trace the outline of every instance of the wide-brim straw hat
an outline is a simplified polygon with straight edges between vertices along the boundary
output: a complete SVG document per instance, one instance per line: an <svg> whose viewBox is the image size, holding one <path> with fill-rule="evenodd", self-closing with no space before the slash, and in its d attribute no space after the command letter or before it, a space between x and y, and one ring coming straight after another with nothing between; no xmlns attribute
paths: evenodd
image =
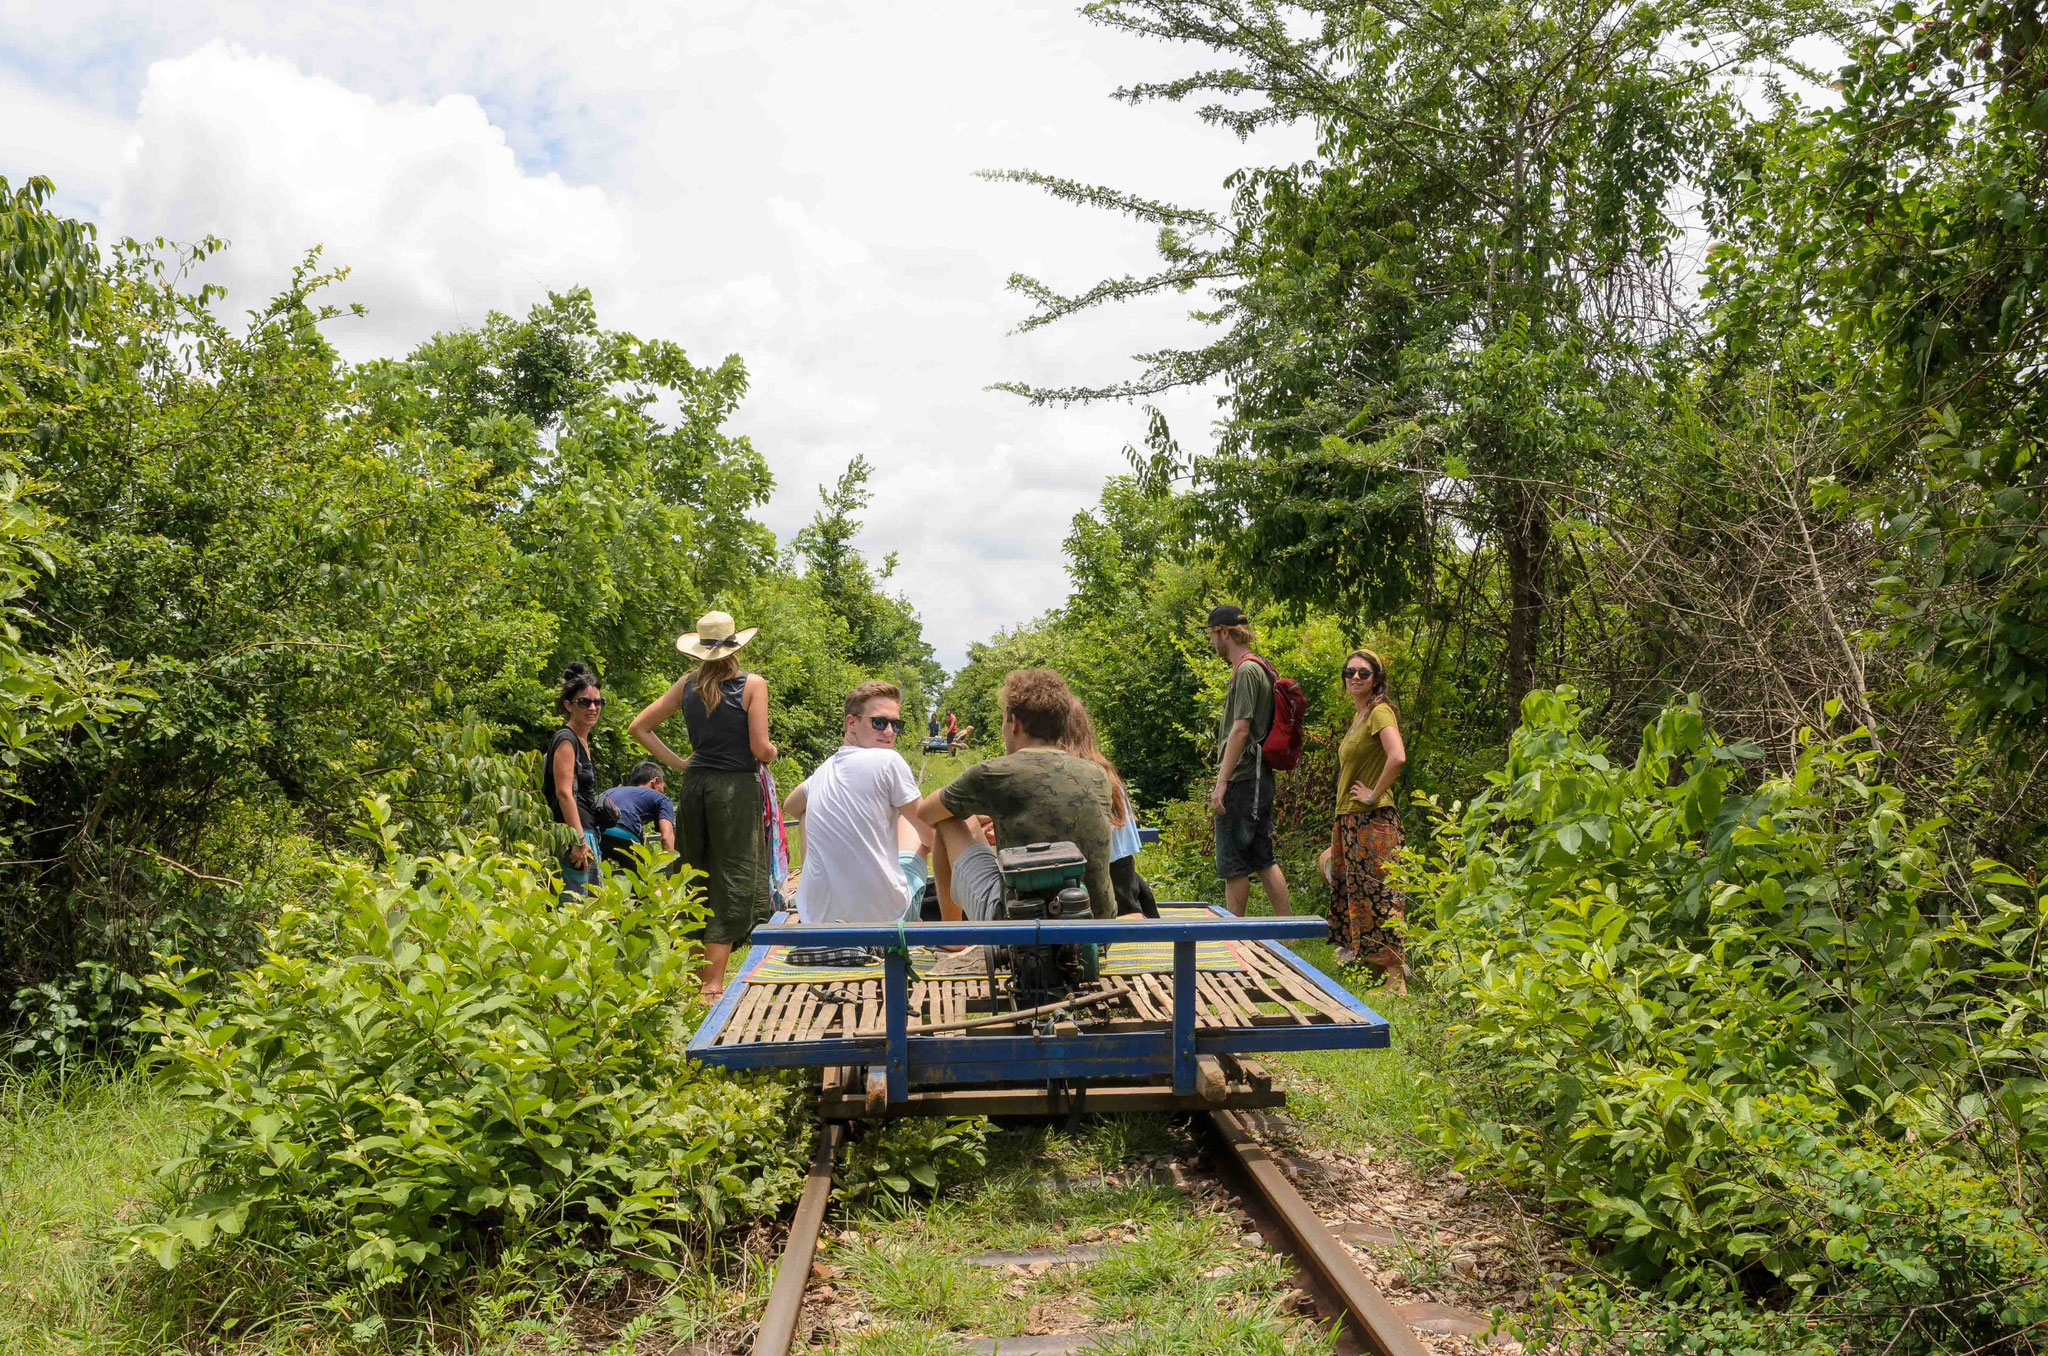
<svg viewBox="0 0 2048 1356"><path fill-rule="evenodd" d="M707 660L734 653L755 638L760 627L736 629L734 619L726 613L714 611L699 617L696 630L678 637L675 646L681 653L700 659Z"/></svg>

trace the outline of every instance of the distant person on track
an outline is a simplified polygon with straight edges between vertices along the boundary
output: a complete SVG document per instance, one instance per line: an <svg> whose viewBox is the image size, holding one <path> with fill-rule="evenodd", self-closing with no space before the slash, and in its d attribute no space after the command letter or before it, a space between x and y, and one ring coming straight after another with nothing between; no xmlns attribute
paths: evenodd
<svg viewBox="0 0 2048 1356"><path fill-rule="evenodd" d="M587 741L600 716L604 702L596 673L578 661L564 669L557 704L564 723L551 737L543 761L542 794L556 822L567 826L579 841L560 854L558 861L563 883L561 893L564 899L585 893L601 876L594 770Z"/></svg>
<svg viewBox="0 0 2048 1356"><path fill-rule="evenodd" d="M1003 890L997 857L980 822L991 821L995 848L1056 841L1071 841L1086 858L1086 881L1093 917L1114 918L1117 909L1110 873L1109 781L1101 768L1061 749L1074 699L1063 678L1050 669L1023 669L1008 674L1002 688L1004 754L969 767L954 782L922 799L918 816L936 832L933 867L944 917L983 920L1000 916Z"/></svg>
<svg viewBox="0 0 2048 1356"><path fill-rule="evenodd" d="M736 653L756 636L759 627L737 629L730 615L713 611L699 618L697 630L677 638L677 650L702 662L633 719L628 732L662 764L682 774L676 799L676 840L682 862L705 873L704 887L710 912L704 932L701 992L708 1001L721 995L731 949L747 940L755 924L766 919L769 900L761 768L778 754L768 734L768 689L763 676L741 671ZM687 760L678 755L656 734L657 726L681 712L693 751Z"/></svg>
<svg viewBox="0 0 2048 1356"><path fill-rule="evenodd" d="M893 923L905 918L913 900L921 896L928 871L923 854L924 825L914 817L921 796L909 766L895 746L904 724L900 715L901 691L895 684L874 680L856 685L844 699L843 744L786 797L783 808L786 821L802 824L803 862L796 894L796 912L804 924Z"/></svg>
<svg viewBox="0 0 2048 1356"><path fill-rule="evenodd" d="M613 806L615 822L601 834L602 855L606 863L627 863L632 849L643 846L647 828L657 829L659 845L668 852L675 851L675 810L673 801L666 795L666 781L659 763L643 760L631 769L624 784L605 792L602 798Z"/></svg>
<svg viewBox="0 0 2048 1356"><path fill-rule="evenodd" d="M941 735L942 726L939 713L935 709L929 716L927 724L927 738L935 739Z"/></svg>
<svg viewBox="0 0 2048 1356"><path fill-rule="evenodd" d="M1273 679L1264 665L1251 655L1252 632L1248 615L1236 604L1222 604L1210 611L1206 635L1214 651L1230 665L1231 676L1216 728L1217 772L1209 802L1214 821L1214 866L1224 882L1226 907L1237 916L1246 914L1251 876L1257 876L1276 916L1291 915L1288 888L1275 856L1272 835L1275 780L1259 751L1273 720Z"/></svg>
<svg viewBox="0 0 2048 1356"><path fill-rule="evenodd" d="M1160 915L1152 890L1136 870L1136 858L1142 847L1134 806L1114 765L1099 749L1092 720L1084 705L1077 698L1069 712L1066 734L1060 746L1074 756L1094 763L1104 771L1110 785L1111 875L1119 915L1136 913L1155 919Z"/></svg>
<svg viewBox="0 0 2048 1356"><path fill-rule="evenodd" d="M1405 913L1405 898L1386 880L1385 867L1402 846L1403 830L1390 790L1407 759L1398 723L1398 712L1388 695L1385 663L1373 651L1356 650L1346 657L1342 674L1344 688L1355 707L1354 719L1340 743L1335 820L1329 858L1331 887L1330 936L1339 965L1363 964L1381 971L1390 992L1405 992L1406 965L1402 939L1387 924Z"/></svg>

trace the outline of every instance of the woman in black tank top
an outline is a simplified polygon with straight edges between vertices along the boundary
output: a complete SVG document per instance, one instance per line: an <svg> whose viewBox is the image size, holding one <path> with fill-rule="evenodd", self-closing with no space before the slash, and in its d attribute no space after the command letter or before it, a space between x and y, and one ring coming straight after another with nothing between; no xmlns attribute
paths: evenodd
<svg viewBox="0 0 2048 1356"><path fill-rule="evenodd" d="M767 917L769 897L760 769L777 756L768 734L768 698L765 678L741 671L736 652L753 638L758 628L737 630L729 615L713 612L699 619L698 630L677 639L679 651L705 661L634 718L628 732L659 761L682 774L676 789L676 845L681 861L706 873L702 887L710 913L705 925L702 989L707 1000L721 994L731 949L747 940L755 923ZM692 751L687 759L678 756L655 731L678 712L683 715Z"/></svg>
<svg viewBox="0 0 2048 1356"><path fill-rule="evenodd" d="M603 701L596 674L582 663L572 663L564 672L557 706L565 721L548 743L542 769L542 794L556 822L568 826L581 840L561 854L559 864L563 879L562 897L584 893L598 879L597 820L594 770L588 748L588 738L601 713Z"/></svg>

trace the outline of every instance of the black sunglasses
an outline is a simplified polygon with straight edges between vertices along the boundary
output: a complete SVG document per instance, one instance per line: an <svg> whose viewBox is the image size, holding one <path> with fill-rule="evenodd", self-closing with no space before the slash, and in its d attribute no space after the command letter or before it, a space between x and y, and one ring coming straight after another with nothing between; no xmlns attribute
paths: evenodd
<svg viewBox="0 0 2048 1356"><path fill-rule="evenodd" d="M1357 666L1347 666L1342 671L1343 677L1347 679L1376 677L1375 671L1369 667Z"/></svg>
<svg viewBox="0 0 2048 1356"><path fill-rule="evenodd" d="M891 729L900 734L906 727L906 723L903 719L878 716L869 716L869 721L872 728L878 732Z"/></svg>
<svg viewBox="0 0 2048 1356"><path fill-rule="evenodd" d="M601 697L577 697L571 699L573 705L586 709L595 709L602 708L605 703L605 699Z"/></svg>

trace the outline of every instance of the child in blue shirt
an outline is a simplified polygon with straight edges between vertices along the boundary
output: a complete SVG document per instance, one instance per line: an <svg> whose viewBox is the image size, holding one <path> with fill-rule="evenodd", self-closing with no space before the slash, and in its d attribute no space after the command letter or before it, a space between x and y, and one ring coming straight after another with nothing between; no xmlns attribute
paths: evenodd
<svg viewBox="0 0 2048 1356"><path fill-rule="evenodd" d="M675 810L673 802L665 793L665 778L662 766L652 761L641 761L630 770L625 784L605 792L603 798L611 804L617 816L616 824L605 829L602 838L603 857L608 862L623 860L630 849L645 843L645 831L650 826L658 827L660 844L664 850L674 852Z"/></svg>

